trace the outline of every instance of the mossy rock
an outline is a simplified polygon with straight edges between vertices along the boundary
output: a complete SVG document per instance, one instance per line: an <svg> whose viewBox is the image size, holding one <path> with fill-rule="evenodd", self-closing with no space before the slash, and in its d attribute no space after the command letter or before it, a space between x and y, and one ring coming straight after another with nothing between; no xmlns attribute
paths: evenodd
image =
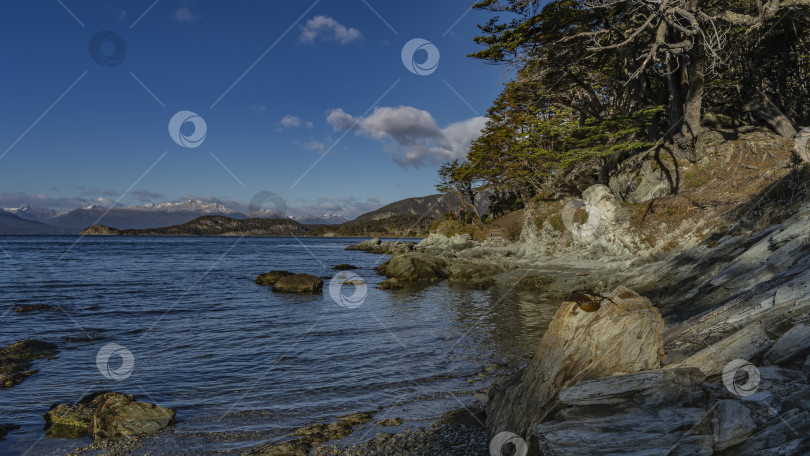
<svg viewBox="0 0 810 456"><path fill-rule="evenodd" d="M485 279L474 280L468 283L467 284L467 288L474 290L486 290L492 287L496 283L494 279L490 278L483 278Z"/></svg>
<svg viewBox="0 0 810 456"><path fill-rule="evenodd" d="M33 340L25 340L0 348L0 388L9 388L21 384L28 377L37 373L39 370L31 370L33 361L52 356L56 354L59 348L56 345L44 342Z"/></svg>
<svg viewBox="0 0 810 456"><path fill-rule="evenodd" d="M288 276L293 275L293 273L286 271L274 271L276 270L260 275L255 279L255 283L262 285L274 285L280 278Z"/></svg>
<svg viewBox="0 0 810 456"><path fill-rule="evenodd" d="M379 283L377 288L381 290L398 290L404 288L404 286L399 280L395 278L391 278Z"/></svg>
<svg viewBox="0 0 810 456"><path fill-rule="evenodd" d="M376 423L378 426L387 427L394 427L402 425L405 421L401 418L388 418L390 419L385 419L380 421Z"/></svg>
<svg viewBox="0 0 810 456"><path fill-rule="evenodd" d="M311 447L311 445L303 439L299 439L291 441L285 442L279 444L265 445L261 445L254 448L247 454L250 456L307 456Z"/></svg>
<svg viewBox="0 0 810 456"><path fill-rule="evenodd" d="M63 438L74 439L90 436L94 441L154 434L163 429L174 424L176 411L151 404L136 401L132 395L108 391L94 393L86 396L74 405L54 404L44 416L46 424L46 435L51 438Z"/></svg>
<svg viewBox="0 0 810 456"><path fill-rule="evenodd" d="M554 282L554 279L548 276L541 274L535 275L524 277L517 282L517 287L522 290L543 290L545 289Z"/></svg>
<svg viewBox="0 0 810 456"><path fill-rule="evenodd" d="M310 444L315 445L332 440L338 440L344 438L352 433L352 425L344 421L339 421L328 424L312 424L303 428L296 430L293 435L301 437L303 441L309 442Z"/></svg>
<svg viewBox="0 0 810 456"><path fill-rule="evenodd" d="M341 417L340 420L345 422L353 426L365 424L372 420L372 412L359 412L353 414Z"/></svg>
<svg viewBox="0 0 810 456"><path fill-rule="evenodd" d="M273 286L273 291L279 292L296 293L318 293L322 291L323 287L323 280L315 276L308 274L296 274L294 275L288 275L278 279Z"/></svg>

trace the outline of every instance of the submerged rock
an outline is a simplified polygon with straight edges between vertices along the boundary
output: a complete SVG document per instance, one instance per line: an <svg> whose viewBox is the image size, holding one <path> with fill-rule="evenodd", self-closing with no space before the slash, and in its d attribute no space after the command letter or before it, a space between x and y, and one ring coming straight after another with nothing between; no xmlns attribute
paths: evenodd
<svg viewBox="0 0 810 456"><path fill-rule="evenodd" d="M54 307L46 304L37 304L33 305L20 306L14 309L14 312L23 313L33 312L38 311L47 311L54 310Z"/></svg>
<svg viewBox="0 0 810 456"><path fill-rule="evenodd" d="M278 279L273 286L273 291L281 292L300 293L318 293L322 291L324 281L317 277L307 274L295 274L285 276Z"/></svg>
<svg viewBox="0 0 810 456"><path fill-rule="evenodd" d="M357 267L349 264L340 264L333 267L332 270L338 271L347 270L353 270L358 269Z"/></svg>
<svg viewBox="0 0 810 456"><path fill-rule="evenodd" d="M493 390L486 408L487 414L486 426L491 437L505 430L522 436L554 412L558 405L557 396L560 390L583 380L600 378L618 373L628 373L657 368L664 355L662 339L664 323L659 313L649 300L624 287L619 287L602 301L599 309L592 312L583 311L577 302L567 301L560 306L527 368L517 374L505 384Z"/></svg>
<svg viewBox="0 0 810 456"><path fill-rule="evenodd" d="M175 423L175 410L137 401L130 395L114 392L99 392L88 395L74 405L54 404L44 416L46 423L46 434L52 438L79 438L90 436L93 440L112 439L132 436L153 434Z"/></svg>
<svg viewBox="0 0 810 456"><path fill-rule="evenodd" d="M5 440L5 437L11 432L15 430L21 428L19 427L21 426L12 424L6 423L0 423L0 441Z"/></svg>
<svg viewBox="0 0 810 456"><path fill-rule="evenodd" d="M388 427L392 427L401 426L404 422L405 421L401 418L388 418L390 419L386 419L376 422L377 426Z"/></svg>
<svg viewBox="0 0 810 456"><path fill-rule="evenodd" d="M387 261L376 268L377 272L389 278L395 278L402 282L434 282L448 277L447 273L444 269L448 264L442 259L422 253L413 252L398 255L394 255Z"/></svg>
<svg viewBox="0 0 810 456"><path fill-rule="evenodd" d="M365 424L372 420L372 412L360 412L342 417L339 419L353 426Z"/></svg>
<svg viewBox="0 0 810 456"><path fill-rule="evenodd" d="M49 357L55 355L59 348L54 344L33 340L25 340L0 348L0 388L9 388L20 384L28 377L37 373L39 370L31 370L33 361Z"/></svg>
<svg viewBox="0 0 810 456"><path fill-rule="evenodd" d="M293 273L286 271L278 271L274 270L267 273L259 275L255 280L255 283L262 285L272 285L276 283L280 278L288 276L293 275Z"/></svg>

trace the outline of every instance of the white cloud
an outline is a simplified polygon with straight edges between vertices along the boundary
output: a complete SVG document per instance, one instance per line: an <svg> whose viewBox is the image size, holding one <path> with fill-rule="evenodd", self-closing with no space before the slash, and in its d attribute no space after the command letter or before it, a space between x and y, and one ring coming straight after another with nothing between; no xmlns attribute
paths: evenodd
<svg viewBox="0 0 810 456"><path fill-rule="evenodd" d="M183 7L173 12L173 18L180 22L184 22L189 23L196 22L203 17L199 14L194 13L187 7Z"/></svg>
<svg viewBox="0 0 810 456"><path fill-rule="evenodd" d="M407 106L376 108L371 115L361 119L356 118L340 109L331 110L326 119L336 131L347 130L356 124L356 134L363 135L382 141L392 141L385 149L399 165L404 167L409 166L419 167L427 163L433 164L458 159L464 159L472 142L479 137L488 119L484 117L475 117L440 128L430 112Z"/></svg>
<svg viewBox="0 0 810 456"><path fill-rule="evenodd" d="M309 20L302 28L300 37L300 41L304 43L311 44L315 42L317 38L321 37L326 40L332 40L344 45L361 38L362 34L357 28L349 28L341 24L333 18L320 15Z"/></svg>
<svg viewBox="0 0 810 456"><path fill-rule="evenodd" d="M307 150L311 151L315 151L323 153L326 149L326 145L324 142L313 140L311 140L303 144L303 147Z"/></svg>
<svg viewBox="0 0 810 456"><path fill-rule="evenodd" d="M296 116L286 115L281 121L282 126L286 128L296 128L301 126L303 122L302 119Z"/></svg>

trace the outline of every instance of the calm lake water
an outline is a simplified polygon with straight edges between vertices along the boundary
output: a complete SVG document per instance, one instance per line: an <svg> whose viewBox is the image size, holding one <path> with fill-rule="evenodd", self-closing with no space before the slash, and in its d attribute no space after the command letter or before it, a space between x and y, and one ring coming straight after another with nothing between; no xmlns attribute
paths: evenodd
<svg viewBox="0 0 810 456"><path fill-rule="evenodd" d="M429 423L448 410L459 408L508 368L499 368L484 377L478 373L508 360L513 367L533 351L556 309L531 292L517 292L501 286L483 292L455 288L446 283L394 292L375 289L382 279L372 269L389 257L343 249L359 239L323 238L90 238L64 237L0 237L0 346L29 338L58 344L60 351L54 359L35 362L40 372L14 388L0 390L0 421L22 426L0 443L1 455L63 454L91 442L87 440L44 439L42 415L56 402L73 403L92 391L113 390L135 395L139 399L179 410L174 430L141 449L156 454L239 454L260 443L281 439L295 428L313 421L324 422L352 412L379 410L374 420L401 416L411 428ZM332 267L341 262L360 267L354 272L368 282L367 297L357 309L342 308L330 296L328 279L321 296L279 294L253 283L254 276L275 268L332 278ZM117 343L131 352L135 362L130 376L122 381L105 378L95 362L100 348ZM61 306L62 310L21 313L10 311L18 306L42 303ZM113 370L122 364L120 356L109 359ZM365 429L367 439L384 429ZM351 297L354 286L345 286L344 294Z"/></svg>

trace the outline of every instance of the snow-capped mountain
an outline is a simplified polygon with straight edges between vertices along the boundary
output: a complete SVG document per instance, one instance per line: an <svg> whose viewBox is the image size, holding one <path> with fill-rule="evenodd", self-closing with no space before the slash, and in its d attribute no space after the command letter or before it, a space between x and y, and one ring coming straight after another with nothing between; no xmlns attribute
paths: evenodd
<svg viewBox="0 0 810 456"><path fill-rule="evenodd" d="M295 220L303 224L315 224L338 225L346 222L349 220L338 214L330 214L328 213L322 216L304 216L296 217Z"/></svg>
<svg viewBox="0 0 810 456"><path fill-rule="evenodd" d="M27 220L48 223L49 220L64 214L70 211L64 210L57 210L44 208L32 205L27 205L19 208L5 208L4 211L16 215L21 218Z"/></svg>
<svg viewBox="0 0 810 456"><path fill-rule="evenodd" d="M230 216L235 218L244 217L241 212L221 204L204 202L200 200L190 199L179 202L170 202L154 203L138 206L126 206L121 209L127 209L136 210L157 212L180 213L184 212L197 213L204 215L221 215Z"/></svg>
<svg viewBox="0 0 810 456"><path fill-rule="evenodd" d="M95 224L100 224L119 229L150 229L182 224L202 216L213 215L221 215L236 219L257 218L275 219L284 218L295 220L303 224L318 224L337 225L349 221L340 214L329 213L319 216L308 215L298 216L291 216L269 208L249 213L219 203L207 202L197 199L188 199L183 201L153 203L142 205L122 206L111 208L95 205L90 205L69 211L43 208L31 205L18 208L5 209L8 213L13 214L23 219L47 224L70 233L77 233L81 230Z"/></svg>

